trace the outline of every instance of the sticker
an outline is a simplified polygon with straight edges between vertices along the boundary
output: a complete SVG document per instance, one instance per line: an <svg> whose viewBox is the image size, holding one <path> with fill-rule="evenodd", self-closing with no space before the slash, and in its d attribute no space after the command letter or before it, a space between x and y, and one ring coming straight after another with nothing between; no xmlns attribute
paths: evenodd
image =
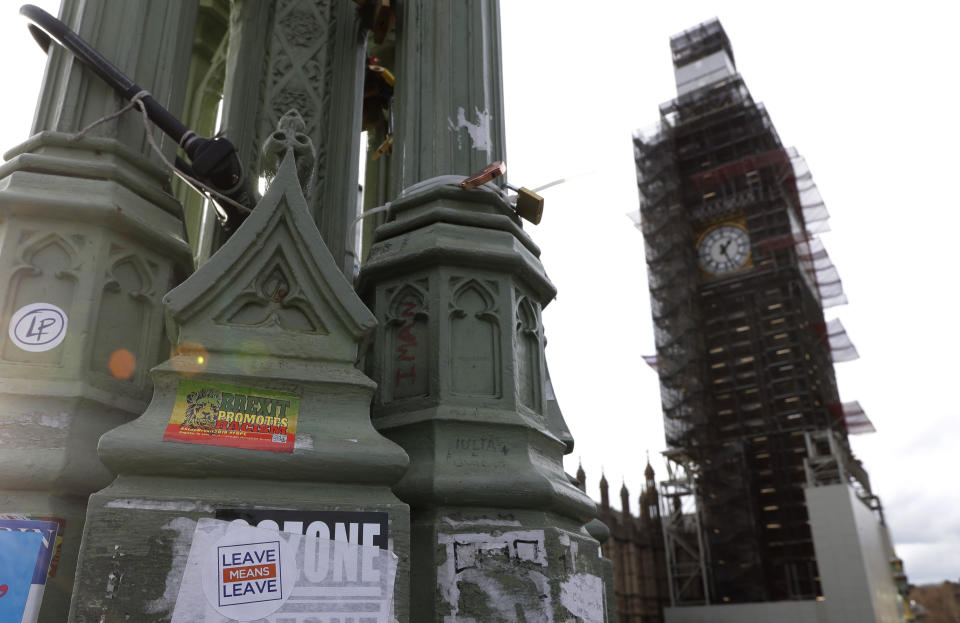
<svg viewBox="0 0 960 623"><path fill-rule="evenodd" d="M58 524L54 522L0 519L0 620L23 623L35 623L38 616L47 577L55 546Z"/></svg>
<svg viewBox="0 0 960 623"><path fill-rule="evenodd" d="M262 618L275 612L289 597L298 572L295 561L295 556L288 544L277 537L277 533L240 524L231 526L223 536L205 553L202 565L203 571L202 581L204 593L209 604L220 614L239 621L248 621Z"/></svg>
<svg viewBox="0 0 960 623"><path fill-rule="evenodd" d="M57 577L57 573L61 557L63 540L66 522L64 519L52 516L42 516L30 514L15 513L0 514L0 526L4 525L2 520L14 519L12 520L29 520L43 522L53 522L57 524L57 530L47 576L48 579L53 579Z"/></svg>
<svg viewBox="0 0 960 623"><path fill-rule="evenodd" d="M30 352L41 352L53 349L59 345L66 336L67 316L64 311L55 305L47 303L32 303L21 308L14 313L9 323L8 334L13 343L21 349Z"/></svg>
<svg viewBox="0 0 960 623"><path fill-rule="evenodd" d="M249 524L260 528L367 546L377 547L384 550L388 549L389 536L388 531L388 514L384 512L352 511L308 511L261 509L218 509L215 514L216 519L227 520L242 520Z"/></svg>
<svg viewBox="0 0 960 623"><path fill-rule="evenodd" d="M299 395L267 389L246 387L194 380L180 380L175 405L162 440L169 441L288 453L294 452L299 403Z"/></svg>
<svg viewBox="0 0 960 623"><path fill-rule="evenodd" d="M393 553L377 548L290 533L251 527L241 521L228 522L205 518L197 522L172 615L171 623L224 623L228 620L246 621L263 618L270 622L355 621L365 623L390 623L394 621L393 594L398 559ZM281 580L271 587L264 583L270 581L275 568ZM270 559L275 556L280 560L276 565Z"/></svg>

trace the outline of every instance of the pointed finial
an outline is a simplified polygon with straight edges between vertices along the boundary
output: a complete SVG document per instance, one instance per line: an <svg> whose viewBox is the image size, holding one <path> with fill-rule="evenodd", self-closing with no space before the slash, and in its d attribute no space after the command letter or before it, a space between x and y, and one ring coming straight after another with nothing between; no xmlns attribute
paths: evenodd
<svg viewBox="0 0 960 623"><path fill-rule="evenodd" d="M280 163L289 150L293 150L299 180L305 197L309 197L314 175L314 166L316 158L316 152L311 138L305 133L306 127L305 121L296 109L292 109L281 117L277 125L277 129L267 138L262 147L262 156L261 163L262 175L266 178L271 179L275 176Z"/></svg>
<svg viewBox="0 0 960 623"><path fill-rule="evenodd" d="M601 507L609 507L608 483L603 472L603 468L601 466L601 477L599 485L600 486L601 502Z"/></svg>

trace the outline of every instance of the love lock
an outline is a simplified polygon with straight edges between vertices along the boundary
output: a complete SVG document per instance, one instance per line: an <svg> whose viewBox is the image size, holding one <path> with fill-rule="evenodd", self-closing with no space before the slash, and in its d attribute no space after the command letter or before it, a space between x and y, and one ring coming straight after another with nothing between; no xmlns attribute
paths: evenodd
<svg viewBox="0 0 960 623"><path fill-rule="evenodd" d="M518 215L528 221L535 225L539 224L542 218L544 202L543 197L532 191L524 187L517 188L509 183L505 186L516 193L515 209Z"/></svg>
<svg viewBox="0 0 960 623"><path fill-rule="evenodd" d="M540 223L542 216L544 201L543 197L524 187L518 188L508 183L504 186L517 193L514 204L514 208L519 216L535 225ZM495 161L478 173L467 178L460 182L459 186L467 190L476 188L505 174L507 165L502 161Z"/></svg>

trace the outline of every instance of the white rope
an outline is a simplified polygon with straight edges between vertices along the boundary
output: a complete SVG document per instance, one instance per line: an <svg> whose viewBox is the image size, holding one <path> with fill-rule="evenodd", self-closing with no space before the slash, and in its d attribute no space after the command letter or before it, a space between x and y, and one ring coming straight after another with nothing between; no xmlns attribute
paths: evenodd
<svg viewBox="0 0 960 623"><path fill-rule="evenodd" d="M101 124L114 119L120 116L131 109L136 106L141 98L149 94L146 90L142 90L134 96L126 106L111 114L102 117L89 124L76 133L70 136L68 140L73 141L77 141L84 137L89 131Z"/></svg>
<svg viewBox="0 0 960 623"><path fill-rule="evenodd" d="M355 226L357 222L374 214L382 212L387 211L391 208L391 202L388 202L387 204L373 208L369 210L362 213L353 220L351 227Z"/></svg>
<svg viewBox="0 0 960 623"><path fill-rule="evenodd" d="M149 116L142 101L143 98L152 95L146 90L142 90L131 98L128 104L114 113L100 118L85 127L78 132L70 136L69 141L81 140L90 130L101 124L114 119L135 107L139 109L141 113L145 132L148 143L170 172L175 174L203 194L208 194L246 213L250 213L251 209L239 203L204 183L177 169L162 152L153 136ZM196 134L192 131L188 131L180 142L187 144L197 138ZM239 183L229 191L231 192L239 188L241 184Z"/></svg>

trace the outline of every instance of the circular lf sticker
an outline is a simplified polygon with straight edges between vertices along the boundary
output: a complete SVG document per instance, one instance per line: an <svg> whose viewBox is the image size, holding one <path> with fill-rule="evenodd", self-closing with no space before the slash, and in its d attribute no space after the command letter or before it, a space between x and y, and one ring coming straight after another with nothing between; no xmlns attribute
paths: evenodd
<svg viewBox="0 0 960 623"><path fill-rule="evenodd" d="M296 564L294 551L278 532L252 527L242 522L234 522L227 531L208 551L202 565L202 581L204 594L212 607L223 616L238 621L249 621L266 617L280 608L290 596L299 572Z"/></svg>
<svg viewBox="0 0 960 623"><path fill-rule="evenodd" d="M8 335L15 345L24 351L37 352L47 351L54 348L62 342L66 335L67 317L64 311L55 305L47 303L33 303L25 306L16 311L11 318L8 330Z"/></svg>

